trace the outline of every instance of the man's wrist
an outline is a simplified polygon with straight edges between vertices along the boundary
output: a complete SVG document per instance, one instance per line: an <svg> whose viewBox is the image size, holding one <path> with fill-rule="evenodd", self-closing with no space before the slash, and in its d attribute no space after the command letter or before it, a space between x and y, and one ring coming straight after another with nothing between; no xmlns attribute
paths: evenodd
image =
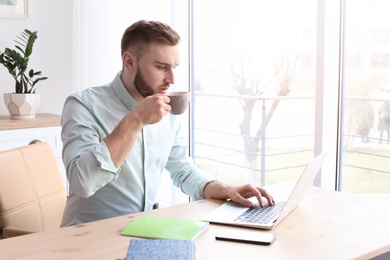
<svg viewBox="0 0 390 260"><path fill-rule="evenodd" d="M203 193L204 197L205 198L224 199L229 199L229 188L230 186L224 183L217 180L214 180L209 182L205 185Z"/></svg>
<svg viewBox="0 0 390 260"><path fill-rule="evenodd" d="M212 183L218 181L216 180L212 180L208 182L207 182L204 187L203 190L203 198L206 199L211 197L209 196L207 196L206 191L207 186L208 186Z"/></svg>

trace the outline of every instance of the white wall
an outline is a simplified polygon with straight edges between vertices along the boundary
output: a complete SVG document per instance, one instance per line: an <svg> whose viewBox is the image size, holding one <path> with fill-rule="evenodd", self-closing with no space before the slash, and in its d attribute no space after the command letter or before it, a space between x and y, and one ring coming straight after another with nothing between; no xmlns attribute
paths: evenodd
<svg viewBox="0 0 390 260"><path fill-rule="evenodd" d="M61 114L63 104L67 96L72 93L72 54L73 34L72 30L73 18L73 1L67 0L30 0L28 3L28 19L20 19L0 18L0 50L3 52L5 47L14 48L14 37L26 28L33 31L38 30L38 38L35 43L33 53L30 59L30 68L37 70L41 70L43 75L49 79L38 83L37 92L41 94L41 103L38 109L38 113L46 113ZM7 115L9 114L3 100L3 93L14 92L14 83L13 79L2 65L0 65L0 115Z"/></svg>

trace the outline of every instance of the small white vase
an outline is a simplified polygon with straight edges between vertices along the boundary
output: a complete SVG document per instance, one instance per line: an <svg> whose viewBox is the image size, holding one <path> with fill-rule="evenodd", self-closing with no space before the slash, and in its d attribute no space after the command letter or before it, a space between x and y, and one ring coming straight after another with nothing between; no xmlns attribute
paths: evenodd
<svg viewBox="0 0 390 260"><path fill-rule="evenodd" d="M4 93L4 100L9 112L12 119L31 119L35 118L37 109L39 105L40 101L40 94L37 93L33 94L8 93L7 93Z"/></svg>

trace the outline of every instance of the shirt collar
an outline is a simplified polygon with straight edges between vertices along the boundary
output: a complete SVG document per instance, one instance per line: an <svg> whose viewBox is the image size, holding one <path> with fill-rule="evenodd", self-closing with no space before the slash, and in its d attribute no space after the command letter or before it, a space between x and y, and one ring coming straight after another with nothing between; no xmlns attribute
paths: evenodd
<svg viewBox="0 0 390 260"><path fill-rule="evenodd" d="M119 71L114 79L111 84L112 87L115 94L122 103L130 110L136 106L136 102L132 96L129 93L123 83L120 76L121 75L121 71Z"/></svg>

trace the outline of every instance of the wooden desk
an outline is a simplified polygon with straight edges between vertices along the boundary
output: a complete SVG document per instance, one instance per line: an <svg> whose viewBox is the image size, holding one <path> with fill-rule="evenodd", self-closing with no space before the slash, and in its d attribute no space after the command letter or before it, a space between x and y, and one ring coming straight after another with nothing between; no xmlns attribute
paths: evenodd
<svg viewBox="0 0 390 260"><path fill-rule="evenodd" d="M218 241L214 239L215 234L226 228L239 228L212 224L195 240L196 250L196 259L281 259L367 259L390 251L390 203L386 203L382 200L363 199L359 196L340 193L312 187L305 198L295 211L290 214L285 220L272 231L265 231L277 233L277 240L271 246L264 246ZM152 215L162 217L173 217L187 219L199 219L205 214L223 202L215 200L204 200L196 202L183 204L172 207L104 220L66 228L13 238L0 240L0 259L15 259L25 257L29 259L110 259L124 258L131 238L119 234L131 220L141 215ZM374 211L368 213L369 208ZM254 232L257 230L249 229Z"/></svg>

